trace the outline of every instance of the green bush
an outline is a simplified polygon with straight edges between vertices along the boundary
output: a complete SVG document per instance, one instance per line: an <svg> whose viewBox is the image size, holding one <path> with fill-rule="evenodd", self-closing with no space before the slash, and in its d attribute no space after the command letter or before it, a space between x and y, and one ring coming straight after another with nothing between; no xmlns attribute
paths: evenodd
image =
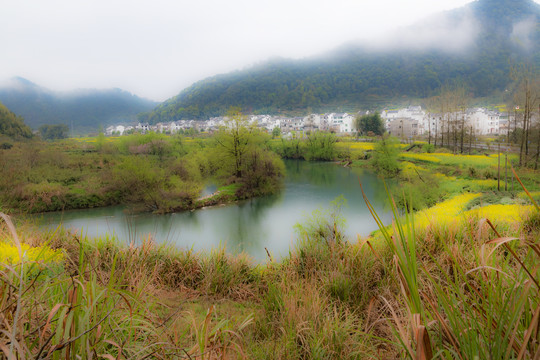
<svg viewBox="0 0 540 360"><path fill-rule="evenodd" d="M381 175L391 177L395 176L399 173L400 169L398 160L398 156L400 151L399 146L399 139L385 135L381 139L375 146L371 156L371 164Z"/></svg>
<svg viewBox="0 0 540 360"><path fill-rule="evenodd" d="M422 150L427 153L433 153L435 150L435 146L432 144L425 144L422 146Z"/></svg>

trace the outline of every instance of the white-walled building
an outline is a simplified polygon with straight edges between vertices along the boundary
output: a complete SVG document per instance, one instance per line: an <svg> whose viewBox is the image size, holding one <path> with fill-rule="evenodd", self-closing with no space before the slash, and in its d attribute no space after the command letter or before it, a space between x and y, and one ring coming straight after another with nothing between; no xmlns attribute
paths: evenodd
<svg viewBox="0 0 540 360"><path fill-rule="evenodd" d="M138 123L135 129L144 133L150 130L150 125L147 123Z"/></svg>
<svg viewBox="0 0 540 360"><path fill-rule="evenodd" d="M469 125L473 127L476 133L480 135L495 135L499 134L499 127L500 115L496 112L481 108L476 108L467 110L467 120Z"/></svg>
<svg viewBox="0 0 540 360"><path fill-rule="evenodd" d="M395 110L383 110L381 114L386 130L393 133L399 132L398 129L408 129L408 136L415 136L424 135L427 131L430 119L422 108L421 106L410 106L406 108ZM396 125L396 121L407 124L399 127L401 125Z"/></svg>
<svg viewBox="0 0 540 360"><path fill-rule="evenodd" d="M105 134L109 136L112 135L123 135L124 131L125 133L126 127L123 125L113 125L108 127L107 127L105 131Z"/></svg>
<svg viewBox="0 0 540 360"><path fill-rule="evenodd" d="M347 113L330 113L327 118L329 122L331 129L338 133L352 133L354 130L354 117Z"/></svg>

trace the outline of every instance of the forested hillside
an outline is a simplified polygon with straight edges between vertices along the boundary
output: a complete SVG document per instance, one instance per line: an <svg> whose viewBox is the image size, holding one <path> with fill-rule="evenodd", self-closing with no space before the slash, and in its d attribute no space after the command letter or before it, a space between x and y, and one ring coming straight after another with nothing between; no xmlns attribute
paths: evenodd
<svg viewBox="0 0 540 360"><path fill-rule="evenodd" d="M17 114L22 116L30 127L37 128L45 124L65 124L69 126L73 125L75 131L81 132L96 131L100 125L104 127L109 124L117 122L135 120L138 113L151 110L157 104L152 101L140 98L128 92L118 89L96 90L97 89L80 90L64 93L54 92L39 86L25 79L19 78L13 78L8 85L0 88L0 101Z"/></svg>
<svg viewBox="0 0 540 360"><path fill-rule="evenodd" d="M32 137L32 132L30 128L25 124L23 119L12 112L0 102L0 136L6 136L10 138L18 139L23 138L28 138Z"/></svg>
<svg viewBox="0 0 540 360"><path fill-rule="evenodd" d="M446 21L459 30L465 19L471 17L477 29L470 34L470 44L454 52L437 45L418 48L412 41L411 46L390 46L386 49L357 45L346 45L322 56L303 60L273 60L246 70L214 76L193 84L178 95L161 104L151 113L141 114L140 120L152 122L191 118L199 119L223 114L230 106L240 106L247 112L263 112L272 113L285 110L308 109L317 110L329 105L363 104L401 96L426 97L435 94L443 84L455 81L463 81L475 97L488 96L504 90L512 82L510 74L512 66L523 63L538 64L540 60L538 49L540 39L538 23L540 18L540 6L529 0L479 0L459 9L443 14Z"/></svg>

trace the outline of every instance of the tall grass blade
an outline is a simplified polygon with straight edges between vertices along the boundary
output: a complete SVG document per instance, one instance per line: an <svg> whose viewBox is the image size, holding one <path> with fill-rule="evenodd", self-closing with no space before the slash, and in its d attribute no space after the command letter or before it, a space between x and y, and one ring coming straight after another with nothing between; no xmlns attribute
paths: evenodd
<svg viewBox="0 0 540 360"><path fill-rule="evenodd" d="M526 188L517 174L512 165L511 168L511 169L515 177L520 184L531 201L537 210L538 211L540 212L540 208L539 204L538 204L530 193Z"/></svg>

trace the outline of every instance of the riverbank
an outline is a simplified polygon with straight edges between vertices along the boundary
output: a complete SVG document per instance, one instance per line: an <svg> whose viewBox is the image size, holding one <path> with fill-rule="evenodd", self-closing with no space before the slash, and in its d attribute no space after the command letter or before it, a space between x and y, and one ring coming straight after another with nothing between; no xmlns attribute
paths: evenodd
<svg viewBox="0 0 540 360"><path fill-rule="evenodd" d="M232 256L221 246L208 253L157 244L150 236L140 243L123 244L112 236L86 237L59 229L43 232L22 223L11 227L9 219L0 226L1 283L0 308L4 320L0 325L0 349L6 356L68 358L76 354L84 358L178 358L335 359L423 357L438 353L441 358L535 357L540 351L536 329L540 304L538 295L539 269L540 210L535 204L540 179L537 172L520 168L513 185L507 176L506 191L501 189L502 178L497 157L483 155L470 157L441 153L401 153L396 187L390 189L397 206L415 211L414 216L395 218L393 224L380 223L380 229L370 237L346 237L339 214L330 212L299 224L296 245L277 262L268 251L267 262L257 265L244 254ZM354 159L356 165L367 166L369 160ZM380 215L369 205L375 219ZM326 185L326 175L317 177Z"/></svg>
<svg viewBox="0 0 540 360"><path fill-rule="evenodd" d="M228 131L225 129L211 138L187 139L177 135L171 136L153 133L132 135L119 138L98 137L91 142L80 142L74 139L52 142L43 142L36 140L15 143L10 149L0 149L0 169L3 175L0 181L0 210L27 214L76 209L85 209L116 205L128 205L140 211L164 213L195 209L212 204L226 203L272 193L278 191L283 177L283 162L269 150L264 141L266 135L256 130L243 134L241 151L231 153L228 147L230 141ZM210 177L225 188L222 194L200 201L199 197L205 183Z"/></svg>
<svg viewBox="0 0 540 360"><path fill-rule="evenodd" d="M2 351L32 357L47 354L61 358L87 353L86 358L107 355L117 358L257 358L278 359L335 358L346 359L365 358L392 359L426 350L451 354L489 356L494 350L517 355L520 351L533 356L539 349L535 340L527 335L540 301L533 283L538 280L538 240L540 236L540 209L524 205L502 205L498 208L472 207L479 194L466 194L459 198L455 197L415 216L414 224L403 219L393 227L394 237L385 239L384 230L373 237L346 241L338 218L331 216L301 225L298 244L282 261L256 265L244 256L229 256L222 247L205 254L156 244L150 237L139 245L122 245L112 237L84 238L64 231L36 232L26 225L1 226L2 262L5 270L1 274L5 290L1 294L3 322ZM418 345L418 330L428 334L430 342ZM470 327L474 330L474 337L457 336ZM478 332L483 332L483 341L479 341Z"/></svg>
<svg viewBox="0 0 540 360"><path fill-rule="evenodd" d="M330 221L304 227L302 239L289 256L279 261L256 266L245 256L228 256L222 248L205 255L158 245L149 237L139 246L123 246L111 238L88 239L74 236L62 230L39 234L23 225L16 226L17 237L3 224L1 230L3 264L2 281L18 291L2 291L2 314L10 326L2 336L4 354L12 343L16 354L34 357L40 352L62 357L78 354L110 355L115 358L172 357L206 357L290 359L313 358L397 358L403 351L392 328L394 314L407 314L407 301L401 298L399 273L390 264L395 256L391 247L381 240L365 239L350 242L345 241L338 224ZM448 267L459 265L459 271L472 276L471 270L485 266L512 274L520 268L519 264L507 261L502 248L496 249L496 243L487 247L492 252L487 259L485 244L498 237L493 231L477 222L480 217L471 213L453 217L459 224L452 224L452 216L443 223L436 217L424 223L418 222L416 256L421 262L416 284L424 291L435 291L425 301L437 301L437 285L447 283L444 277L432 284L433 277L446 273ZM492 219L500 236L521 238L510 246L528 267L537 260L527 250L527 244L538 240L540 233L538 214L529 209L519 219L506 222L498 216ZM434 351L450 347L438 328L431 326L429 330ZM473 276L483 287L496 280L488 270ZM24 263L19 262L16 237L23 243ZM503 309L491 304L493 321L498 321ZM399 320L403 327L413 326L406 316ZM494 334L493 342L501 343L507 339ZM528 300L532 306L539 302L533 293ZM515 283L503 283L503 290L514 288ZM504 331L514 325L498 323ZM466 338L459 342L465 348ZM22 280L16 276L23 271Z"/></svg>
<svg viewBox="0 0 540 360"><path fill-rule="evenodd" d="M523 205L531 202L514 175L514 170L537 202L540 201L540 177L538 171L531 169L517 167L518 155L509 153L483 153L472 155L453 154L445 148L430 148L430 152L426 152L422 144L414 145L399 144L402 151L397 153L394 160L395 171L392 175L399 185L395 188L389 188L396 199L398 206L404 209L409 208L416 210L426 209L455 196L465 193L482 193L471 207L483 205L510 204ZM351 142L349 150L352 167L368 168L373 167L372 156L375 144L363 143L358 145Z"/></svg>
<svg viewBox="0 0 540 360"><path fill-rule="evenodd" d="M363 202L358 184L359 178L384 219L390 221L388 209L385 209L385 199L378 194L384 193L384 187L373 172L366 170L345 168L333 162L309 162L298 160L284 160L286 173L281 190L275 194L237 201L224 205L210 206L196 210L167 214L157 214L148 212L132 214L122 207L101 208L41 214L29 217L45 228L54 228L60 224L92 237L99 237L114 234L124 241L137 242L141 236L152 234L158 243L174 244L180 248L192 248L196 251L211 251L215 247L224 246L230 254L234 254L245 251L257 262L267 262L266 248L276 260L288 255L289 249L296 241L297 235L295 224L311 221L314 216L324 216L329 205L338 198L342 199L339 214L346 221L345 232L347 237L354 238L358 234L366 236L377 228Z"/></svg>

